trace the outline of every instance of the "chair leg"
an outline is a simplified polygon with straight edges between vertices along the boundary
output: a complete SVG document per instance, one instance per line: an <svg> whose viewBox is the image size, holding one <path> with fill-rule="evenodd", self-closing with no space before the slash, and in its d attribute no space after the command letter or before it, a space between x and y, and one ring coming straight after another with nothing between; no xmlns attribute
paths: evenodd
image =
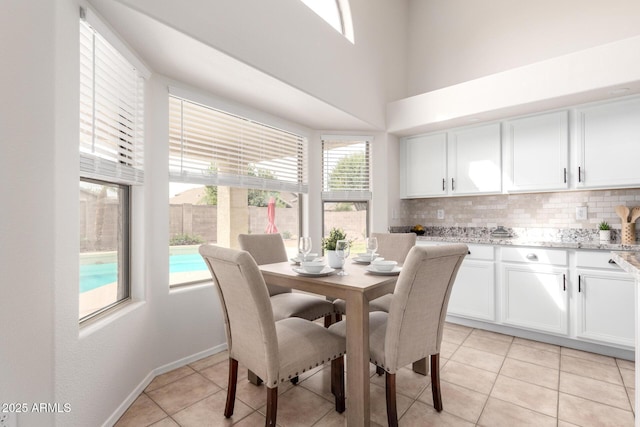
<svg viewBox="0 0 640 427"><path fill-rule="evenodd" d="M342 320L342 314L338 313L335 313L335 317L336 323Z"/></svg>
<svg viewBox="0 0 640 427"><path fill-rule="evenodd" d="M414 372L420 374L424 376L426 376L428 372L428 369L427 358L423 358L413 363L412 367Z"/></svg>
<svg viewBox="0 0 640 427"><path fill-rule="evenodd" d="M431 365L431 375L432 391L434 406L437 412L441 412L443 408L441 393L439 371L440 367L439 362L439 354L433 354L430 361Z"/></svg>
<svg viewBox="0 0 640 427"><path fill-rule="evenodd" d="M236 391L237 378L238 370L238 361L229 357L229 367L228 386L227 397L224 414L225 418L229 418L233 415Z"/></svg>
<svg viewBox="0 0 640 427"><path fill-rule="evenodd" d="M327 328L333 324L333 314L331 314L324 317L324 327Z"/></svg>
<svg viewBox="0 0 640 427"><path fill-rule="evenodd" d="M342 356L333 360L331 366L331 386L332 392L335 397L335 408L338 413L343 413L345 410L345 397L344 366L344 356Z"/></svg>
<svg viewBox="0 0 640 427"><path fill-rule="evenodd" d="M376 366L376 374L379 376L381 376L385 374L385 370L382 368L378 366Z"/></svg>
<svg viewBox="0 0 640 427"><path fill-rule="evenodd" d="M386 401L387 411L388 427L397 427L398 425L397 413L396 400L396 375L386 372Z"/></svg>
<svg viewBox="0 0 640 427"><path fill-rule="evenodd" d="M248 375L248 379L250 383L256 385L256 386L260 386L262 383L263 382L261 378L258 377L255 373L250 370L247 371Z"/></svg>
<svg viewBox="0 0 640 427"><path fill-rule="evenodd" d="M267 427L276 427L277 408L278 392L278 386L273 388L267 388L266 420L265 425Z"/></svg>

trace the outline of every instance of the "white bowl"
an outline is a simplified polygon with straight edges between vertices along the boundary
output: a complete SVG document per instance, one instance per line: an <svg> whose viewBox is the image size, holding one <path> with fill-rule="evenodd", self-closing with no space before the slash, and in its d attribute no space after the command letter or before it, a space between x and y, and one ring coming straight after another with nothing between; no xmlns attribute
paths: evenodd
<svg viewBox="0 0 640 427"><path fill-rule="evenodd" d="M387 272L393 270L393 268L397 266L397 261L387 260L376 261L378 260L375 261L370 264L377 270Z"/></svg>
<svg viewBox="0 0 640 427"><path fill-rule="evenodd" d="M358 253L357 256L358 258L363 259L371 259L371 254L367 252L368 253ZM378 254L376 253L373 254L373 259L376 259L378 256Z"/></svg>
<svg viewBox="0 0 640 427"><path fill-rule="evenodd" d="M298 258L303 261L307 261L307 262L315 260L318 256L318 254L316 253L310 253L305 256L301 253L299 253Z"/></svg>
<svg viewBox="0 0 640 427"><path fill-rule="evenodd" d="M300 263L301 266L306 272L311 273L319 273L324 269L325 265L325 263L321 261L304 261Z"/></svg>

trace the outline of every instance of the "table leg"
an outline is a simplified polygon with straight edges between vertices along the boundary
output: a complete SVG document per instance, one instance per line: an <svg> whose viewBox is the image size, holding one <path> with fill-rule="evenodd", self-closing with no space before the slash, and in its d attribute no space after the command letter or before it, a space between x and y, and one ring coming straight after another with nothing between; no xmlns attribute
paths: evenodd
<svg viewBox="0 0 640 427"><path fill-rule="evenodd" d="M347 296L347 320L346 324L347 334L347 401L346 406L347 426L370 426L370 403L369 352L369 312L368 301L362 293L354 292Z"/></svg>

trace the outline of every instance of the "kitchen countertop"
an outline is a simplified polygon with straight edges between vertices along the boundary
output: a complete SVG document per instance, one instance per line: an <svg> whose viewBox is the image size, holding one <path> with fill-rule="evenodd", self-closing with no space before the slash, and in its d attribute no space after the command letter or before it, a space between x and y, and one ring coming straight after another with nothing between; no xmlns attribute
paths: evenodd
<svg viewBox="0 0 640 427"><path fill-rule="evenodd" d="M637 282L640 282L640 253L636 252L612 252L612 258L621 268L634 277Z"/></svg>
<svg viewBox="0 0 640 427"><path fill-rule="evenodd" d="M418 236L417 241L442 242L480 244L511 246L545 247L550 248L581 249L620 251L636 251L640 252L640 245L636 244L632 245L613 242L608 243L597 240L572 241L570 240L533 240L525 238L511 237L513 238L501 238L486 236L451 236Z"/></svg>

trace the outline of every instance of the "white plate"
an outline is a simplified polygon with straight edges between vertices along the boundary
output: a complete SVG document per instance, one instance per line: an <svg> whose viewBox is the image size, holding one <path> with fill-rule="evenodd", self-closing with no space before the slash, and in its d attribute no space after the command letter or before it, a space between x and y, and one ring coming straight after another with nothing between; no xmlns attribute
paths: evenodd
<svg viewBox="0 0 640 427"><path fill-rule="evenodd" d="M300 263L302 260L297 257L293 258L291 258L290 261L296 265L300 265ZM318 257L312 260L310 261L318 261L322 260L322 257Z"/></svg>
<svg viewBox="0 0 640 427"><path fill-rule="evenodd" d="M357 258L353 258L353 262L359 264L370 264L370 258L363 258L355 257Z"/></svg>
<svg viewBox="0 0 640 427"><path fill-rule="evenodd" d="M368 266L367 268L366 266L366 271L372 274L377 275L397 275L401 272L401 267L396 266L390 271L381 271L376 269L372 266Z"/></svg>
<svg viewBox="0 0 640 427"><path fill-rule="evenodd" d="M328 266L325 266L323 270L321 272L317 273L311 273L299 267L295 267L294 266L293 271L302 276L316 277L327 276L332 274L336 271L335 269Z"/></svg>

